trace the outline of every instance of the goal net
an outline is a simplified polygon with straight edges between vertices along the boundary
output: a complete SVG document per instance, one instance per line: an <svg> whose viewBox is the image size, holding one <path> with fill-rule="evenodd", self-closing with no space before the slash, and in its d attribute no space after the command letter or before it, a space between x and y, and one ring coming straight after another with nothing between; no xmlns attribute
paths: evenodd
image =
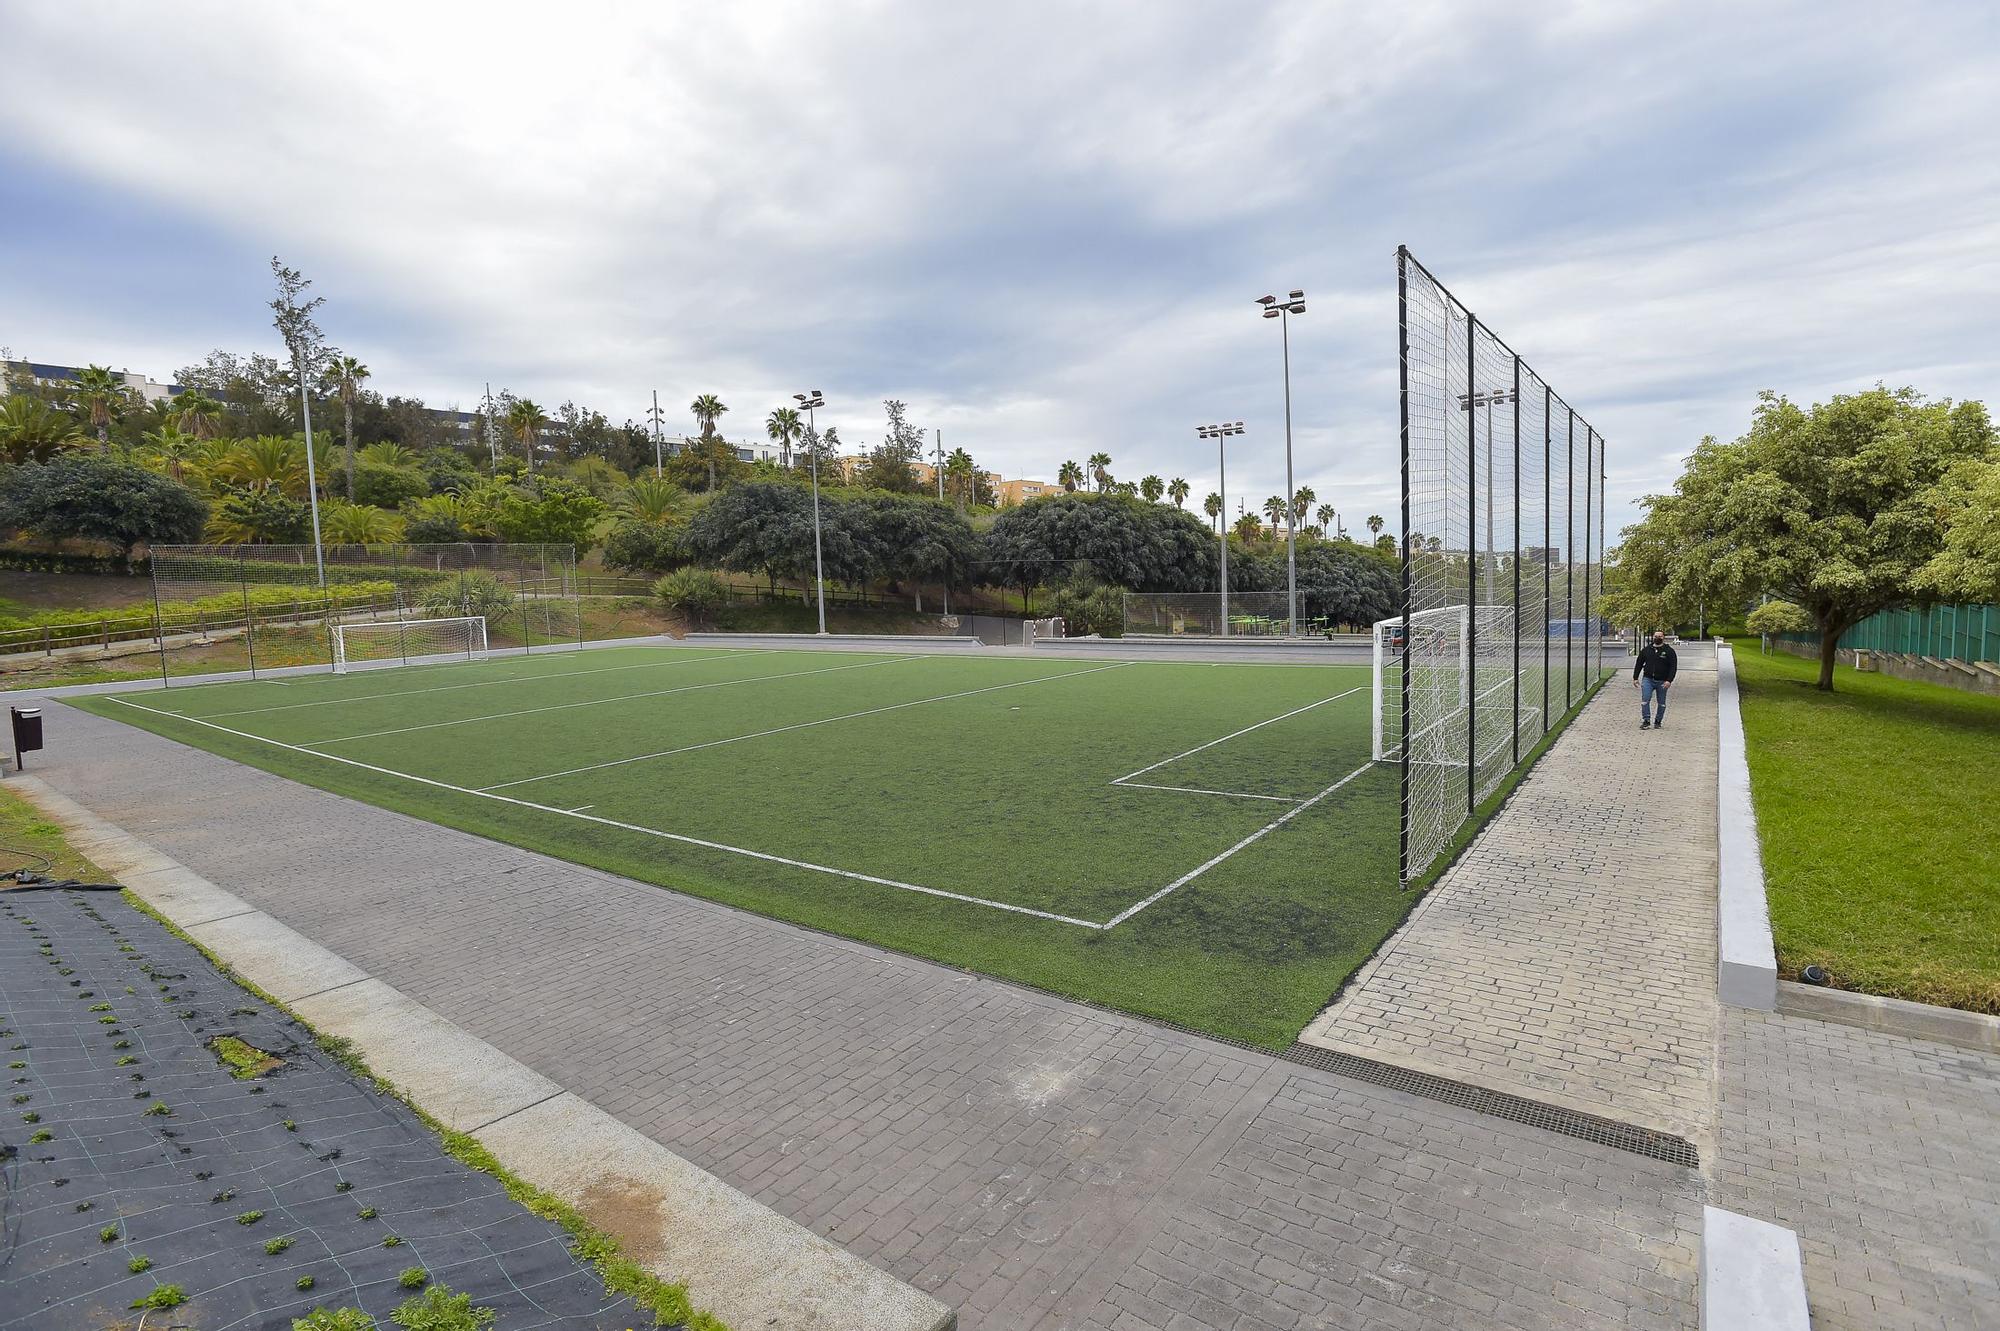
<svg viewBox="0 0 2000 1331"><path fill-rule="evenodd" d="M1406 710L1411 722L1408 738L1411 754L1450 753L1450 746L1439 742L1439 732L1464 712L1464 700L1470 695L1471 647L1468 606L1459 605L1411 612L1406 630L1403 616L1378 621L1372 628L1372 757L1378 761L1398 761L1404 754ZM1409 688L1405 689L1406 660Z"/></svg>
<svg viewBox="0 0 2000 1331"><path fill-rule="evenodd" d="M332 626L333 672L341 675L356 669L443 661L484 659L488 651L487 622L483 616L348 622Z"/></svg>

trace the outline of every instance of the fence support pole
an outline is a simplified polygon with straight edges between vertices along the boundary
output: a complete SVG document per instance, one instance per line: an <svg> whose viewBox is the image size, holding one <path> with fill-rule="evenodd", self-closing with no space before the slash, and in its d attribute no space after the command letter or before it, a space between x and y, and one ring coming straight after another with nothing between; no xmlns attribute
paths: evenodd
<svg viewBox="0 0 2000 1331"><path fill-rule="evenodd" d="M238 562L239 568L239 584L244 612L245 634L251 678L255 680L257 676L254 637L254 618L248 591L247 574L244 564L245 554L239 550Z"/></svg>
<svg viewBox="0 0 2000 1331"><path fill-rule="evenodd" d="M1465 419L1467 423L1468 501L1467 585L1468 599L1467 633L1470 667L1466 703L1468 736L1467 742L1466 817L1471 818L1477 803L1477 700L1480 689L1478 646L1478 499L1477 416L1473 406L1476 396L1476 343L1477 319L1467 310L1467 386Z"/></svg>
<svg viewBox="0 0 2000 1331"><path fill-rule="evenodd" d="M1513 712L1512 765L1520 764L1520 738L1521 588L1520 565L1521 561L1520 398L1521 360L1517 353L1513 358L1512 404L1513 422L1513 603L1514 617L1512 676Z"/></svg>
<svg viewBox="0 0 2000 1331"><path fill-rule="evenodd" d="M1564 554L1565 558L1565 714L1575 700L1575 672L1573 658L1575 596L1574 591L1575 547L1574 500L1574 411L1572 407L1568 411L1566 454L1566 528Z"/></svg>
<svg viewBox="0 0 2000 1331"><path fill-rule="evenodd" d="M158 579L155 575L152 579L153 585L153 603L157 641L159 648L162 686L164 690L168 685L168 667L164 634L164 625L159 594Z"/></svg>
<svg viewBox="0 0 2000 1331"><path fill-rule="evenodd" d="M1553 549L1555 540L1556 472L1552 464L1555 460L1555 427L1549 422L1549 409L1555 405L1555 390L1543 383L1542 388L1542 734L1549 734L1549 674L1555 667L1549 620L1556 607L1556 567Z"/></svg>
<svg viewBox="0 0 2000 1331"><path fill-rule="evenodd" d="M1406 890L1411 878L1409 860L1410 785L1410 715L1411 603L1412 597L1410 419L1408 358L1407 248L1397 247L1399 411L1399 446L1401 478L1401 585L1402 615L1399 684L1401 694L1399 760L1399 882ZM1226 510L1217 521L1226 519ZM1226 551L1226 529L1223 538Z"/></svg>

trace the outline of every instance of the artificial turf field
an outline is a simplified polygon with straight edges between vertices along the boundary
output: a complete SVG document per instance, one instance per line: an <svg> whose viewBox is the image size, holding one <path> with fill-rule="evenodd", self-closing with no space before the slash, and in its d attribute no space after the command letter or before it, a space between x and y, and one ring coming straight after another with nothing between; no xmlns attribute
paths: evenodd
<svg viewBox="0 0 2000 1331"><path fill-rule="evenodd" d="M1369 671L1363 666L1217 663L635 646L73 699L72 704L327 790L577 862L995 975L1272 1046L1287 1043L1401 919L1412 901L1397 885L1397 770L1369 762Z"/></svg>

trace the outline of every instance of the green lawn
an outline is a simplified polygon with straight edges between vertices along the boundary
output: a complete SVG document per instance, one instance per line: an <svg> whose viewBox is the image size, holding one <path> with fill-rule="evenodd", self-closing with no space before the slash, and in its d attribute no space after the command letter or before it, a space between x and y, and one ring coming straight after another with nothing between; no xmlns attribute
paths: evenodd
<svg viewBox="0 0 2000 1331"><path fill-rule="evenodd" d="M1746 739L1780 970L1794 977L1806 964L1820 963L1843 988L2000 1014L2000 699L1839 667L1832 695L1812 689L1817 663L1783 654L1764 656L1753 638L1736 645Z"/></svg>

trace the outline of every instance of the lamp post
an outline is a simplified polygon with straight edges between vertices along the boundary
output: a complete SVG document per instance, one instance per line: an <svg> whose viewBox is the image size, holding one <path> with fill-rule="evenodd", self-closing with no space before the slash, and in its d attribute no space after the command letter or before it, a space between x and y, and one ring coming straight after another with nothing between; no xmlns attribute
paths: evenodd
<svg viewBox="0 0 2000 1331"><path fill-rule="evenodd" d="M1219 477L1218 496L1222 501L1220 528L1220 565L1221 635L1229 635L1228 574L1227 546L1229 528L1226 518L1226 465L1224 441L1227 437L1244 434L1244 422L1197 426L1198 438L1217 440Z"/></svg>
<svg viewBox="0 0 2000 1331"><path fill-rule="evenodd" d="M1272 295L1262 296L1256 303L1262 307L1262 317L1281 321L1283 352L1287 482L1285 500L1287 537L1288 636L1297 637L1297 600L1295 530L1298 520L1296 492L1293 473L1292 418L1289 378L1289 317L1305 311L1304 292L1294 288L1283 301Z"/></svg>
<svg viewBox="0 0 2000 1331"><path fill-rule="evenodd" d="M818 439L816 428L816 408L826 402L821 391L816 389L806 393L798 393L793 396L808 413L810 430L814 441L811 457L811 468L815 554L815 571L818 606L818 634L827 634L824 594L824 582L817 469Z"/></svg>
<svg viewBox="0 0 2000 1331"><path fill-rule="evenodd" d="M1486 421L1486 544L1485 577L1487 605L1495 604L1494 577L1495 573L1493 504L1494 500L1492 409L1494 405L1512 403L1516 398L1511 388L1458 395L1461 409L1468 411L1468 421L1475 437L1473 443L1477 446L1477 417L1471 413L1484 406Z"/></svg>
<svg viewBox="0 0 2000 1331"><path fill-rule="evenodd" d="M652 391L652 406L649 417L653 430L653 441L655 445L656 480L663 477L662 437L661 430L663 418L659 405L657 389Z"/></svg>

